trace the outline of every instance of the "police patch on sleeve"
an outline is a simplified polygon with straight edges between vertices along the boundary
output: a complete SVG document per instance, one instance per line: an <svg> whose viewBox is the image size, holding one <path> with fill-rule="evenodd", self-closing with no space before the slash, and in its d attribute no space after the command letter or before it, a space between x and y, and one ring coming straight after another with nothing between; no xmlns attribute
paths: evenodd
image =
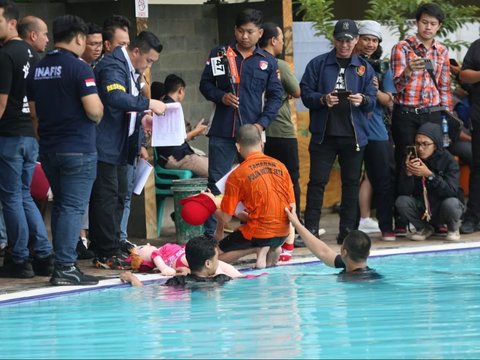
<svg viewBox="0 0 480 360"><path fill-rule="evenodd" d="M85 86L88 87L92 87L96 86L95 79L93 78L89 78L84 80L85 82Z"/></svg>
<svg viewBox="0 0 480 360"><path fill-rule="evenodd" d="M108 85L106 88L108 93L109 92L116 90L119 90L125 92L126 92L126 88L122 85L117 83L112 83L114 84Z"/></svg>
<svg viewBox="0 0 480 360"><path fill-rule="evenodd" d="M261 70L267 70L268 66L268 62L263 60L259 61L259 66Z"/></svg>

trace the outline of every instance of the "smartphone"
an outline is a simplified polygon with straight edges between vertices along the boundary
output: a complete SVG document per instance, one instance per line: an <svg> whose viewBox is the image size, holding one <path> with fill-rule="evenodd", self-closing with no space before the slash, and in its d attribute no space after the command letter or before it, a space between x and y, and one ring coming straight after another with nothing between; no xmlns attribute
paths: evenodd
<svg viewBox="0 0 480 360"><path fill-rule="evenodd" d="M434 70L433 63L431 59L427 58L423 58L424 63L425 65L425 69L429 69Z"/></svg>
<svg viewBox="0 0 480 360"><path fill-rule="evenodd" d="M458 62L453 58L450 58L449 60L451 65L455 66L459 66Z"/></svg>
<svg viewBox="0 0 480 360"><path fill-rule="evenodd" d="M417 151L415 146L407 146L407 152L409 160L415 159L419 157L418 156Z"/></svg>
<svg viewBox="0 0 480 360"><path fill-rule="evenodd" d="M350 91L336 91L331 93L333 94L331 95L338 97L340 101L345 100L349 99L347 98L353 93Z"/></svg>

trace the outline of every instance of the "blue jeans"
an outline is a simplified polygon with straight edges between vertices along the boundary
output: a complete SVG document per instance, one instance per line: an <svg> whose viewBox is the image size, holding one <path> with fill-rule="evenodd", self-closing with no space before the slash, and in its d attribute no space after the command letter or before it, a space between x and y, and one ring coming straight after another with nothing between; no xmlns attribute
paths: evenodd
<svg viewBox="0 0 480 360"><path fill-rule="evenodd" d="M28 242L30 238L33 249L38 257L44 257L50 255L52 251L43 219L30 194L30 187L35 166L38 155L38 143L34 137L0 137L0 200L3 206L3 212L9 243L12 248L12 260L16 263L22 263L28 260L29 256Z"/></svg>
<svg viewBox="0 0 480 360"><path fill-rule="evenodd" d="M130 212L131 202L135 180L136 164L136 160L134 165L127 164L127 193L125 199L123 214L122 219L120 225L120 241L126 240L128 239L128 235L127 231Z"/></svg>
<svg viewBox="0 0 480 360"><path fill-rule="evenodd" d="M7 244L7 240L6 229L5 223L3 215L3 208L0 201L0 244Z"/></svg>
<svg viewBox="0 0 480 360"><path fill-rule="evenodd" d="M96 177L97 153L49 153L40 155L41 162L50 184L54 196L52 209L51 224L55 254L55 263L61 265L73 265L77 259L76 247L81 226L82 218L88 203L93 183Z"/></svg>
<svg viewBox="0 0 480 360"><path fill-rule="evenodd" d="M235 139L231 138L211 136L209 139L209 146L208 169L209 173L208 182L208 187L212 192L213 194L218 195L219 193L215 183L231 170L232 165L238 154L235 144ZM216 219L212 216L210 216L204 225L206 235L207 234L213 236L216 228Z"/></svg>
<svg viewBox="0 0 480 360"><path fill-rule="evenodd" d="M356 223L358 203L359 182L364 151L365 147L361 147L359 151L356 150L354 141L348 138L326 137L321 144L310 142L309 148L310 158L310 177L307 189L306 207L304 217L305 227L314 232L318 231L325 187L328 182L331 169L337 156L340 167L342 186L341 206L340 213L339 233L344 235L350 231L356 229Z"/></svg>

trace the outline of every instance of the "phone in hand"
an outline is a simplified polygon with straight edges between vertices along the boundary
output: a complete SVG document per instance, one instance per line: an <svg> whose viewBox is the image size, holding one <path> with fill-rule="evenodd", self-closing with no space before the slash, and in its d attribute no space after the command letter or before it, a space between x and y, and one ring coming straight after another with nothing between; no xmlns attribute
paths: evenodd
<svg viewBox="0 0 480 360"><path fill-rule="evenodd" d="M457 63L456 59L452 58L449 59L450 65L457 66L459 66L458 61Z"/></svg>
<svg viewBox="0 0 480 360"><path fill-rule="evenodd" d="M425 69L430 70L428 69L434 70L432 59L428 58L423 58L423 59L425 65Z"/></svg>
<svg viewBox="0 0 480 360"><path fill-rule="evenodd" d="M338 97L340 101L345 100L349 99L347 98L353 93L350 91L335 91L331 93L333 94L331 95L336 96Z"/></svg>
<svg viewBox="0 0 480 360"><path fill-rule="evenodd" d="M411 160L418 158L418 156L417 151L415 146L407 146L407 149L408 159Z"/></svg>

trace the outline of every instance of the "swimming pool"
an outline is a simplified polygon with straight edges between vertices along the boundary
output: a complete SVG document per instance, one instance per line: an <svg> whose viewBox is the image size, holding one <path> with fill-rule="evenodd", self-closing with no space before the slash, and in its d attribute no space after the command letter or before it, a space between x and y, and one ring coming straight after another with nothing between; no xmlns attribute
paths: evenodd
<svg viewBox="0 0 480 360"><path fill-rule="evenodd" d="M378 270L385 278L373 282L351 283L339 282L338 271L317 263L268 269L268 275L252 279L235 280L222 287L208 290L177 290L156 284L140 288L120 287L4 306L0 307L0 357L7 358L306 358L480 358L480 249L437 253L378 257L370 259L370 265Z"/></svg>

